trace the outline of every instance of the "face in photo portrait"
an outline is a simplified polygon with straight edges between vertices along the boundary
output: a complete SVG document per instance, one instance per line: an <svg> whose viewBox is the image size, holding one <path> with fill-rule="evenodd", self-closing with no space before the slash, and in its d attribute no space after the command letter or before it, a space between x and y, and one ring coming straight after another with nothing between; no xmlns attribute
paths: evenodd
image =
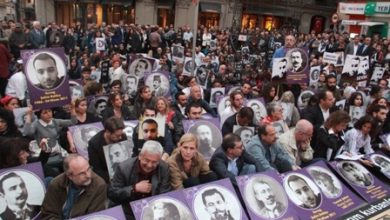
<svg viewBox="0 0 390 220"><path fill-rule="evenodd" d="M220 131L218 127L212 123L208 121L203 121L196 123L191 127L190 126L189 132L197 136L197 137L199 141L199 152L206 158L210 158L214 152L216 148L218 148L222 143L222 136Z"/></svg>
<svg viewBox="0 0 390 220"><path fill-rule="evenodd" d="M268 219L275 219L280 217L284 215L287 210L288 200L283 188L279 182L272 178L268 176L259 174L250 178L245 185L244 192L244 198L249 207L257 216Z"/></svg>
<svg viewBox="0 0 390 220"><path fill-rule="evenodd" d="M372 185L373 183L373 179L371 175L368 170L367 170L361 165L355 162L351 161L344 161L338 163L337 166L342 175L347 181L347 182L357 186L366 188L367 187Z"/></svg>
<svg viewBox="0 0 390 220"><path fill-rule="evenodd" d="M232 192L225 188L215 185L217 186L208 186L203 188L196 193L192 205L194 213L198 219L207 220L240 220L242 215L241 211L241 207L238 200Z"/></svg>
<svg viewBox="0 0 390 220"><path fill-rule="evenodd" d="M70 86L71 101L72 100L76 100L78 98L84 97L83 87L79 85L72 85L74 86Z"/></svg>
<svg viewBox="0 0 390 220"><path fill-rule="evenodd" d="M57 54L49 52L40 52L35 54L30 57L27 63L27 77L31 84L36 88L44 90L52 90L60 86L64 82L66 71L66 66L64 62Z"/></svg>
<svg viewBox="0 0 390 220"><path fill-rule="evenodd" d="M288 196L293 203L302 208L307 209L315 209L319 207L321 203L322 199L320 191L311 179L301 174L295 173L289 175L284 178L283 184Z"/></svg>
<svg viewBox="0 0 390 220"><path fill-rule="evenodd" d="M150 87L155 96L166 96L169 92L169 81L167 77L163 74L157 73L153 73L155 74L148 75L146 79L145 84Z"/></svg>
<svg viewBox="0 0 390 220"><path fill-rule="evenodd" d="M134 130L137 124L129 122L126 122L125 120L124 125L125 123L125 129L124 127L123 131L126 135L128 140L132 140L132 135L133 137Z"/></svg>
<svg viewBox="0 0 390 220"><path fill-rule="evenodd" d="M225 96L225 97L219 99L218 102L218 113L220 116L225 109L230 107L231 106L231 102L229 96Z"/></svg>
<svg viewBox="0 0 390 220"><path fill-rule="evenodd" d="M266 114L266 109L262 102L258 100L249 100L246 105L247 107L251 107L254 112L254 114L256 121L260 121L263 117L266 117L267 113Z"/></svg>
<svg viewBox="0 0 390 220"><path fill-rule="evenodd" d="M334 174L327 170L321 167L315 166L311 166L308 170L309 173L314 181L320 188L323 193L327 198L331 198L333 199L339 197L342 193L342 189L341 184L337 177Z"/></svg>
<svg viewBox="0 0 390 220"><path fill-rule="evenodd" d="M310 75L312 81L318 81L319 79L319 71L320 70L316 69L312 71Z"/></svg>
<svg viewBox="0 0 390 220"><path fill-rule="evenodd" d="M152 70L152 66L150 62L146 59L142 58L138 58L131 63L129 67L129 71L130 75L134 75L135 76L139 79L143 78L145 73L146 72L150 73Z"/></svg>
<svg viewBox="0 0 390 220"><path fill-rule="evenodd" d="M273 78L276 77L283 78L285 75L287 71L288 62L286 58L279 58L280 60L275 63L275 65L277 66L273 67ZM274 58L277 59L279 59L278 58Z"/></svg>
<svg viewBox="0 0 390 220"><path fill-rule="evenodd" d="M187 60L184 65L185 70L189 73L193 72L192 71L192 69L193 63L192 65L192 60ZM196 67L197 66L193 67L196 68Z"/></svg>
<svg viewBox="0 0 390 220"><path fill-rule="evenodd" d="M105 98L100 98L96 99L96 101L94 105L96 114L97 116L102 118L102 112L106 109L107 105L107 97L103 97Z"/></svg>
<svg viewBox="0 0 390 220"><path fill-rule="evenodd" d="M75 132L74 136L73 136L75 141L76 147L84 151L87 151L88 143L89 140L93 137L100 131L102 130L101 128L91 125L82 125L84 126L80 126Z"/></svg>
<svg viewBox="0 0 390 220"><path fill-rule="evenodd" d="M192 215L188 207L187 207L181 202L173 198L167 197L160 197L148 203L148 205L144 207L142 214L142 219L145 220L183 220L192 219Z"/></svg>
<svg viewBox="0 0 390 220"><path fill-rule="evenodd" d="M249 143L251 139L254 135L254 127L248 127L234 126L234 128L233 129L235 134L239 135L244 146L245 146Z"/></svg>
<svg viewBox="0 0 390 220"><path fill-rule="evenodd" d="M130 96L135 95L136 91L137 93L138 83L138 78L136 76L132 75L128 75L126 78L126 89L127 94L132 95Z"/></svg>
<svg viewBox="0 0 390 220"><path fill-rule="evenodd" d="M385 175L390 178L390 160L387 158L383 156L378 154L375 154L370 156L372 161L373 161L375 165L379 167L381 172Z"/></svg>
<svg viewBox="0 0 390 220"><path fill-rule="evenodd" d="M202 86L206 86L207 84L208 75L209 71L205 65L203 65L199 66L196 70L196 79L198 84Z"/></svg>
<svg viewBox="0 0 390 220"><path fill-rule="evenodd" d="M183 58L184 54L184 48L180 46L173 46L173 50L172 55L175 57L179 58Z"/></svg>
<svg viewBox="0 0 390 220"><path fill-rule="evenodd" d="M212 104L216 105L218 101L219 100L224 96L224 92L220 90L215 90L213 94L212 92L211 99L210 105L211 104Z"/></svg>
<svg viewBox="0 0 390 220"><path fill-rule="evenodd" d="M112 178L117 167L120 163L130 158L131 156L132 149L131 142L129 141L124 141L116 143L115 143L105 146L104 147L104 152L106 159L107 167L109 167L109 172L110 178Z"/></svg>
<svg viewBox="0 0 390 220"><path fill-rule="evenodd" d="M290 71L296 73L301 72L304 70L307 63L307 55L303 53L303 51L295 49L292 50L288 52L289 56L290 63Z"/></svg>
<svg viewBox="0 0 390 220"><path fill-rule="evenodd" d="M45 187L43 183L40 178L33 173L25 170L14 170L0 174L0 218L5 219L16 219L17 217L16 211L19 215L23 215L19 218L24 219L32 219L38 215L40 211L40 206L43 201L45 193Z"/></svg>
<svg viewBox="0 0 390 220"><path fill-rule="evenodd" d="M358 75L366 75L369 69L369 61L367 57L364 57L360 60L358 70L359 68Z"/></svg>
<svg viewBox="0 0 390 220"><path fill-rule="evenodd" d="M298 105L299 109L303 109L308 106L310 99L314 94L312 91L308 90L304 91L303 91L298 98Z"/></svg>

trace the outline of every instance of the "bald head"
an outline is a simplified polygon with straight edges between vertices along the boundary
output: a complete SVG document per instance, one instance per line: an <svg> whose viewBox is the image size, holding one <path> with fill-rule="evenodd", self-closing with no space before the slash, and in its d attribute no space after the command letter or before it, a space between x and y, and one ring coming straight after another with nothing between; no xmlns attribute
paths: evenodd
<svg viewBox="0 0 390 220"><path fill-rule="evenodd" d="M284 47L289 48L293 48L295 46L296 40L294 36L292 35L287 35L285 38L285 43Z"/></svg>
<svg viewBox="0 0 390 220"><path fill-rule="evenodd" d="M312 123L307 120L303 119L302 119L298 121L295 128L295 134L296 140L297 142L301 142L306 141L312 137L313 133L313 127Z"/></svg>
<svg viewBox="0 0 390 220"><path fill-rule="evenodd" d="M201 99L201 87L199 85L195 85L191 87L190 91L190 95L194 100L198 100Z"/></svg>

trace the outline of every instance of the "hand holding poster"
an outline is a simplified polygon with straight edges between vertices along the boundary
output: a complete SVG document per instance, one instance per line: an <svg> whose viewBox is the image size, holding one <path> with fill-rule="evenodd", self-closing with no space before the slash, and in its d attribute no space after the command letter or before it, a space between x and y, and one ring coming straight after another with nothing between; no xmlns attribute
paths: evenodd
<svg viewBox="0 0 390 220"><path fill-rule="evenodd" d="M293 48L287 52L286 57L288 60L288 66L287 75L286 79L288 84L298 84L296 83L307 84L308 82L308 77L310 69L309 68L309 60L308 53L306 50L299 48Z"/></svg>

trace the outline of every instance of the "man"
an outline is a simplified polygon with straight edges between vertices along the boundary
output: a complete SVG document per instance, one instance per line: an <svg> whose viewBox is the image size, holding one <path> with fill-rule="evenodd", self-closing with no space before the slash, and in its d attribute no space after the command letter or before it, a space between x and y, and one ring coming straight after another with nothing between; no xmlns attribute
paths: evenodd
<svg viewBox="0 0 390 220"><path fill-rule="evenodd" d="M204 191L201 196L202 196L202 200L206 210L210 215L210 220L234 220L233 216L231 215L229 210L227 210L227 205L224 197L222 193L217 190L218 189L212 188L214 189L209 189Z"/></svg>
<svg viewBox="0 0 390 220"><path fill-rule="evenodd" d="M302 119L297 122L296 127L289 130L281 135L279 139L281 145L288 153L293 162L297 166L304 166L308 164L313 158L313 154L314 152L310 144L311 139L313 134L313 126L308 120Z"/></svg>
<svg viewBox="0 0 390 220"><path fill-rule="evenodd" d="M291 67L290 71L295 73L300 72L302 72L304 68L303 64L303 60L301 52L298 50L296 50L291 52L290 61L291 65L292 63L292 69Z"/></svg>
<svg viewBox="0 0 390 220"><path fill-rule="evenodd" d="M230 101L231 103L230 107L226 108L225 109L221 114L221 128L224 123L226 119L238 112L244 105L244 95L240 92L242 91L236 90L238 91L233 91L229 96Z"/></svg>
<svg viewBox="0 0 390 220"><path fill-rule="evenodd" d="M371 45L371 41L372 41L371 37L365 37L363 44L362 43L359 47L356 55L361 56L368 56L370 60L372 56L375 51L375 47L374 49Z"/></svg>
<svg viewBox="0 0 390 220"><path fill-rule="evenodd" d="M209 103L202 98L202 90L200 86L199 85L195 85L190 88L190 96L187 103L187 106L195 102L199 104L206 112L210 113L213 117L217 117L218 116L215 112L210 106Z"/></svg>
<svg viewBox="0 0 390 220"><path fill-rule="evenodd" d="M88 153L91 166L93 166L94 171L108 183L110 182L107 165L103 149L103 146L110 144L116 143L127 140L127 136L123 133L124 125L123 120L114 116L112 116L104 121L104 130L98 132L93 138L89 140L88 145Z"/></svg>
<svg viewBox="0 0 390 220"><path fill-rule="evenodd" d="M349 55L347 54L353 55L357 55L357 53L359 46L360 42L359 41L360 39L359 35L355 35L355 38L354 36L353 41L348 44L345 49L345 55Z"/></svg>
<svg viewBox="0 0 390 220"><path fill-rule="evenodd" d="M50 55L46 53L42 53L35 57L35 58L33 62L33 65L35 69L36 73L35 75L39 83L35 85L36 87L47 90L55 88L62 82L64 77L59 78L58 75L58 70L57 68L55 59Z"/></svg>
<svg viewBox="0 0 390 220"><path fill-rule="evenodd" d="M142 78L144 76L144 72L148 69L149 64L147 63L149 62L143 59L140 59L136 64L135 68L134 69L134 75L139 78Z"/></svg>
<svg viewBox="0 0 390 220"><path fill-rule="evenodd" d="M137 77L136 77L132 75L128 75L126 78L126 85L127 91L126 91L127 93L130 97L135 98L136 93L137 91L138 85L138 81Z"/></svg>
<svg viewBox="0 0 390 220"><path fill-rule="evenodd" d="M119 142L121 143L115 143L110 146L108 150L108 152L111 164L112 171L115 172L116 169L120 162L121 162L129 158L130 158L130 156L128 146L123 142Z"/></svg>
<svg viewBox="0 0 390 220"><path fill-rule="evenodd" d="M247 126L254 127L255 125L253 124L254 118L254 114L253 110L249 107L242 107L238 112L227 118L222 127L222 136L224 136L229 133L232 133L235 125L243 126Z"/></svg>
<svg viewBox="0 0 390 220"><path fill-rule="evenodd" d="M141 151L138 156L126 160L119 164L109 187L108 195L110 200L117 204L122 204L127 218L129 218L133 215L129 205L129 202L164 193L171 191L171 187L169 179L169 167L165 162L161 160L163 153L163 149L160 143L151 140L144 143Z"/></svg>
<svg viewBox="0 0 390 220"><path fill-rule="evenodd" d="M281 202L276 200L275 192L273 190L269 184L269 183L259 179L256 179L252 185L252 189L260 210L259 213L262 217L269 219L275 219L281 216L286 208Z"/></svg>
<svg viewBox="0 0 390 220"><path fill-rule="evenodd" d="M215 150L214 146L212 145L213 143L213 134L212 130L209 126L205 124L200 124L196 129L196 135L199 141L199 151L204 157L209 158L211 157Z"/></svg>
<svg viewBox="0 0 390 220"><path fill-rule="evenodd" d="M335 97L335 102L339 101L343 98L339 89L337 86L337 79L335 75L331 74L330 74L326 76L325 81L325 89L332 92L334 97Z"/></svg>
<svg viewBox="0 0 390 220"><path fill-rule="evenodd" d="M294 47L295 47L296 41L295 37L292 35L287 35L285 38L284 46L277 49L275 52L273 56L273 58L281 58L285 57L285 55L287 51L288 50ZM272 67L272 62L271 65Z"/></svg>
<svg viewBox="0 0 390 220"><path fill-rule="evenodd" d="M46 38L44 33L41 28L40 22L38 21L33 21L32 26L33 24L33 29L30 31L29 36L29 42L32 48L30 49L37 49L44 48L45 46L45 42Z"/></svg>
<svg viewBox="0 0 390 220"><path fill-rule="evenodd" d="M1 219L13 219L17 220L32 219L36 217L40 210L40 206L32 205L27 203L28 195L26 185L23 179L17 174L13 172L9 172L9 173L3 176L0 180L0 196L5 203L6 208L0 215Z"/></svg>
<svg viewBox="0 0 390 220"><path fill-rule="evenodd" d="M175 96L176 103L173 106L174 111L175 109L175 116L179 116L181 118L185 118L186 113L187 97L182 91L179 91Z"/></svg>
<svg viewBox="0 0 390 220"><path fill-rule="evenodd" d="M252 99L253 97L252 87L251 84L247 82L243 82L243 83L241 87L241 92L243 95L245 99Z"/></svg>
<svg viewBox="0 0 390 220"><path fill-rule="evenodd" d="M235 134L227 134L223 139L222 145L216 150L210 160L210 169L215 172L220 179L229 177L233 184L237 184L235 177L241 175L245 175L257 172L265 171L261 168L261 164L257 161L245 150L243 145L239 136Z"/></svg>
<svg viewBox="0 0 390 220"><path fill-rule="evenodd" d="M317 170L313 169L309 171L317 185L321 188L321 191L329 198L334 198L338 196L340 194L341 190L341 189L335 186L335 182L330 174Z"/></svg>
<svg viewBox="0 0 390 220"><path fill-rule="evenodd" d="M300 205L302 208L311 209L317 208L320 205L321 201L321 194L319 194L315 195L314 191L312 189L308 184L305 179L299 176L295 175L288 176L287 183L290 189L294 194L295 196L302 204Z"/></svg>
<svg viewBox="0 0 390 220"><path fill-rule="evenodd" d="M155 203L152 208L153 212L153 220L180 220L180 215L179 210L173 203L169 202L161 202L159 201Z"/></svg>
<svg viewBox="0 0 390 220"><path fill-rule="evenodd" d="M106 185L103 179L94 173L87 159L77 154L69 154L64 161L64 172L52 180L49 185L42 205L41 214L41 219L69 219L106 209L107 194Z"/></svg>
<svg viewBox="0 0 390 220"><path fill-rule="evenodd" d="M154 94L157 98L159 96L163 96L167 95L168 91L168 88L162 86L161 84L162 80L161 82L161 76L159 75L154 75L153 78L153 84Z"/></svg>
<svg viewBox="0 0 390 220"><path fill-rule="evenodd" d="M366 170L362 170L357 167L354 163L355 162L343 162L341 166L341 171L343 175L347 180L347 181L351 181L351 183L357 185L361 187L367 187L371 185L372 183L372 179L370 175L368 174Z"/></svg>
<svg viewBox="0 0 390 220"><path fill-rule="evenodd" d="M298 167L294 164L292 160L289 156L286 150L277 143L276 130L272 125L263 125L258 128L258 135L254 136L251 140L246 147L246 150L259 162L261 166L261 170L278 170L280 173L292 170L298 169Z"/></svg>

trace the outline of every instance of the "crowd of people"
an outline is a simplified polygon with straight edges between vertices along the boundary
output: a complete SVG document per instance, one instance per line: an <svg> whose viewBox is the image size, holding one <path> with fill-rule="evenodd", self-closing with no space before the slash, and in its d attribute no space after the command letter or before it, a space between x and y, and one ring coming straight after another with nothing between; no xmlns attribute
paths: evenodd
<svg viewBox="0 0 390 220"><path fill-rule="evenodd" d="M125 24L89 24L85 27L78 22L69 26L50 23L43 28L38 21L23 23L2 20L0 30L0 168L4 169L34 162L42 162L47 190L41 209L41 219L67 219L91 213L121 204L128 218L134 218L129 202L175 190L227 178L237 187L236 176L274 170L281 173L302 168L320 160L329 161L347 157L356 158L367 167L374 170L376 165L364 156L379 150L389 156L390 146L382 137L390 132L390 96L386 96L389 89L390 42L376 34L372 36L355 35L352 39L349 34L326 31L322 33L297 33L294 29L266 30L258 28L235 33L213 27L200 26L197 33L193 33L189 26L174 29L173 25L168 26ZM69 63L66 78L82 82L83 91L73 97L69 105L46 109L32 109L21 51L27 49L41 49L63 47ZM282 58L292 48L304 48L309 54L309 67L320 66L319 81L314 91L308 83L292 84L272 79L272 58ZM368 56L371 75L375 67L384 67L383 77L361 89L355 81L345 81L341 78L342 68L323 62L324 52L343 52L351 55ZM124 141L132 142L132 153L125 161L113 161L114 173L110 174L103 147ZM86 130L81 134L87 144L88 159L79 153L68 126L89 124L101 121L103 129L90 135ZM0 215L4 220L13 215L17 219L26 219L36 210L22 199L8 205L11 209ZM183 126L187 120L208 120L216 117L219 122L217 131L222 138L220 145L215 147L214 130L201 124L191 133ZM140 72L149 68L170 73L166 83L160 74L154 75L152 86L148 85ZM193 75L185 73L184 59L191 57L195 50L195 65L203 67ZM134 68L129 69L134 53L156 61L158 67L148 67L148 63L139 62ZM28 107L23 123L18 125L14 115L15 109ZM184 46L183 61L173 59L172 52L175 46ZM221 94L230 104L218 109L220 99L212 91L218 87ZM128 136L125 123L132 120L140 120ZM351 111L357 107L364 107L365 111L356 118ZM104 38L105 50L98 50L96 45L99 38ZM0 194L4 194L6 181L0 179ZM108 63L108 78L103 76L103 63ZM312 89L314 94L306 98L300 95ZM224 219L217 213L210 213L213 219ZM345 99L345 104L341 108L334 104ZM164 117L163 123L158 123L157 117ZM260 104L251 103L251 100L261 100ZM192 41L196 41L196 48L192 49ZM55 83L45 89L56 88ZM248 36L243 41L238 35ZM261 104L266 108L261 113ZM109 97L102 101L101 96ZM164 133L159 132L162 125Z"/></svg>

